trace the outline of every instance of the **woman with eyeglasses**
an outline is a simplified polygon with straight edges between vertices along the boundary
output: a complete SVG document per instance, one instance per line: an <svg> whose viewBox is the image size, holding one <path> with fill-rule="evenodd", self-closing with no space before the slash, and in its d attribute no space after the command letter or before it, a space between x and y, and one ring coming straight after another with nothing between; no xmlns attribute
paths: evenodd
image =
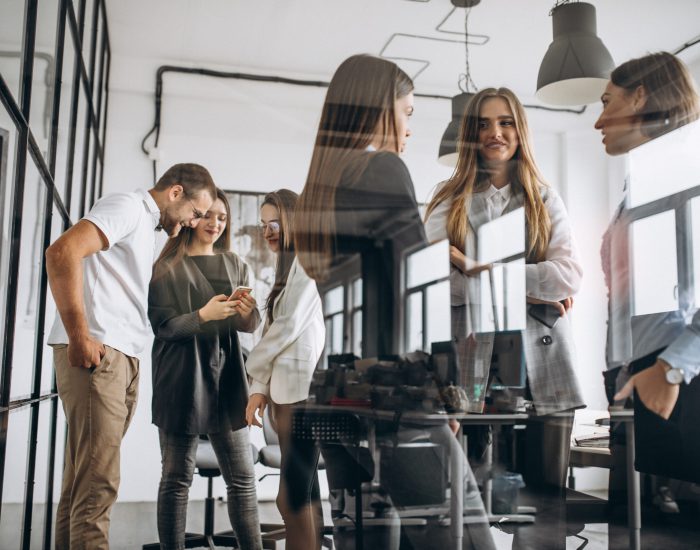
<svg viewBox="0 0 700 550"><path fill-rule="evenodd" d="M153 383L152 412L154 425L158 426L162 458L162 474L158 494L157 517L161 548L168 549L185 549L185 529L189 488L192 482L197 448L200 434L206 434L210 440L226 485L229 517L240 548L262 549L252 454L245 417L248 389L237 332L253 332L261 321L254 298L244 291L233 295L236 288L249 286L249 268L230 248L230 208L224 192L217 190L217 198L195 229L183 228L178 236L168 241L155 264L149 294L149 317L155 336L152 353Z"/></svg>
<svg viewBox="0 0 700 550"><path fill-rule="evenodd" d="M321 302L315 283L308 277L296 258L291 237L294 211L298 195L286 188L265 195L260 213L263 235L271 251L277 255L275 281L271 292L267 299L265 326L262 338L250 354L246 363L246 369L252 381L246 415L247 424L261 426L255 412L262 418L266 406L270 405L270 419L279 438L281 457L280 484L277 505L285 524L287 550L319 549L323 522L317 472L319 453L313 442L297 440L292 433L292 416L294 408L304 403L308 397L312 375L323 350L325 339L325 328Z"/></svg>

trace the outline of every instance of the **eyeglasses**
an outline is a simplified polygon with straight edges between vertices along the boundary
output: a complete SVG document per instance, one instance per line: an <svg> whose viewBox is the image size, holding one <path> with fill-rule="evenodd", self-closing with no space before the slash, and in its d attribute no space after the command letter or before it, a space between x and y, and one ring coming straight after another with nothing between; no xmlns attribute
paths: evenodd
<svg viewBox="0 0 700 550"><path fill-rule="evenodd" d="M203 219L205 216L205 214L199 211L191 200L192 199L188 199L192 207L194 216L194 219Z"/></svg>
<svg viewBox="0 0 700 550"><path fill-rule="evenodd" d="M280 228L280 224L278 222L272 221L268 223L261 223L263 222L258 223L258 227L264 234L268 229L271 233L275 233L279 232Z"/></svg>

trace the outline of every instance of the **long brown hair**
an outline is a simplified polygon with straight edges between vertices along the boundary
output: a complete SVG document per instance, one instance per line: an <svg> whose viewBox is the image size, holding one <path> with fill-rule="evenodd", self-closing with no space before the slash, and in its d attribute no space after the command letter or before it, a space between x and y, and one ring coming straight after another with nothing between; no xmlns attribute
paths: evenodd
<svg viewBox="0 0 700 550"><path fill-rule="evenodd" d="M658 52L627 61L613 70L609 78L613 84L624 89L627 93L631 93L641 86L646 94L646 103L638 114L642 122L641 132L649 138L654 138L698 119L700 115L700 101L691 76L683 62L669 52Z"/></svg>
<svg viewBox="0 0 700 550"><path fill-rule="evenodd" d="M326 278L336 231L334 206L336 190L342 178L348 178L351 183L359 178L371 157L365 150L377 137L381 138L379 149L399 152L400 142L395 122L394 102L412 92L413 84L409 76L395 64L387 60L368 55L355 55L344 61L337 69L331 81L326 95L306 183L298 201L294 237L295 246L300 263L311 278L319 282Z"/></svg>
<svg viewBox="0 0 700 550"><path fill-rule="evenodd" d="M279 243L280 249L277 259L274 285L266 301L267 318L269 323L274 322L273 309L275 301L286 285L291 266L295 257L292 227L294 219L294 211L299 196L292 191L285 188L266 194L261 206L270 205L276 208L279 213L280 228L279 233Z"/></svg>
<svg viewBox="0 0 700 550"><path fill-rule="evenodd" d="M176 237L169 239L166 243L154 265L153 272L155 278L162 276L177 265L187 253L194 234L194 229L189 227L183 227ZM226 224L222 233L213 245L214 250L217 254L229 251L231 247L231 239L230 232L231 218L230 205L224 192L216 187L216 199L221 200L225 208L226 214ZM205 222L202 219L200 223Z"/></svg>
<svg viewBox="0 0 700 550"><path fill-rule="evenodd" d="M521 103L513 92L506 88L487 88L474 95L469 102L462 120L458 142L458 160L454 173L433 197L426 209L426 220L441 202L452 201L447 221L447 232L450 243L465 252L466 238L469 230L468 215L471 198L473 193L484 189L489 184L489 174L481 159L479 148L479 118L482 104L487 100L493 98L501 98L507 102L513 115L519 141L519 145L510 165L512 184L525 194L524 204L528 230L527 256L529 261L536 262L544 259L550 238L551 222L540 192L540 186L546 184L535 163L525 111Z"/></svg>

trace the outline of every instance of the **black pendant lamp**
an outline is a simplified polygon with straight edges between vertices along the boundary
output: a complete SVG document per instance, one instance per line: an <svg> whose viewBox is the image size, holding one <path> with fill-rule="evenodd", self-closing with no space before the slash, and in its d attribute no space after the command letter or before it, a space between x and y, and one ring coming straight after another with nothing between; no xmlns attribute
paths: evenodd
<svg viewBox="0 0 700 550"><path fill-rule="evenodd" d="M465 39L466 69L464 77L466 89L461 93L452 97L451 104L452 118L442 136L439 147L438 158L438 162L444 165L452 167L456 166L458 156L457 147L459 132L461 121L469 101L475 94L469 91L469 86L471 82L471 78L469 66L468 33L467 27L469 12L468 10L465 15ZM467 10L479 4L480 0L451 0L452 4L458 8L467 8Z"/></svg>
<svg viewBox="0 0 700 550"><path fill-rule="evenodd" d="M438 160L441 164L452 167L456 166L458 156L457 147L460 125L469 100L476 94L469 92L463 92L453 97L451 101L452 105L452 118L442 136L439 147Z"/></svg>
<svg viewBox="0 0 700 550"><path fill-rule="evenodd" d="M553 39L542 61L538 74L536 95L542 102L553 105L579 105L592 103L598 100L604 89L610 73L615 66L611 55L597 34L596 10L593 5L583 2L557 3L551 13L553 20Z"/></svg>

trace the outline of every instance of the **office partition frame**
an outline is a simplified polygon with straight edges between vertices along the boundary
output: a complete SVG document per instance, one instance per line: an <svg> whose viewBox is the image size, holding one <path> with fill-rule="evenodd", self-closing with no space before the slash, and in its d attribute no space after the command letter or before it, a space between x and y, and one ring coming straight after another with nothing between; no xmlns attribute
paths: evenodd
<svg viewBox="0 0 700 550"><path fill-rule="evenodd" d="M52 548L54 484L61 474L62 457L56 457L58 406L55 376L51 375L51 388L42 387L42 373L52 369L52 358L44 343L48 286L43 252L61 231L71 226L102 194L105 155L106 121L111 55L108 26L104 0L24 0L24 14L14 14L23 24L19 56L19 90L16 94L8 83L13 75L0 73L0 107L13 126L4 130L16 136L14 150L7 148L7 156L12 155L11 170L7 172L4 186L0 187L0 204L10 204L10 217L7 244L0 252L0 262L6 263L8 276L5 286L4 318L0 354L0 521L5 510L6 496L4 492L8 464L26 461L21 521L17 525L20 549L28 549L40 540L43 548ZM33 246L40 251L37 281L20 273L20 258L23 253L22 236L30 235L30 221L23 219L25 194L28 186L28 169L37 174L39 192L46 193L38 217L42 225L36 232ZM35 73L34 61L36 57L53 60L52 82L47 86L51 112L48 142L35 135L30 120ZM17 349L15 339L19 307L18 292L28 288L36 297L33 330L33 350ZM30 412L26 450L7 449L8 431L22 410ZM53 49L49 53L37 51L37 29L41 13L53 14L54 9L56 14ZM31 369L31 392L12 388L13 368ZM84 139L81 163L75 166L78 113L84 114ZM43 497L46 508L42 526L32 526L34 504ZM40 469L46 469L46 492L43 496L35 492L35 482ZM39 414L42 406L48 408L48 426L40 433ZM37 442L48 442L48 454L40 460L37 456ZM64 70L64 55L73 59L73 71ZM71 102L68 113L61 112L61 100ZM58 139L62 137L67 147L59 152ZM72 82L68 95L62 95L66 82ZM80 193L77 206L72 208L73 196ZM90 16L89 32L85 33L87 12ZM6 166L10 159L3 157L0 161ZM58 215L57 226L51 224Z"/></svg>

